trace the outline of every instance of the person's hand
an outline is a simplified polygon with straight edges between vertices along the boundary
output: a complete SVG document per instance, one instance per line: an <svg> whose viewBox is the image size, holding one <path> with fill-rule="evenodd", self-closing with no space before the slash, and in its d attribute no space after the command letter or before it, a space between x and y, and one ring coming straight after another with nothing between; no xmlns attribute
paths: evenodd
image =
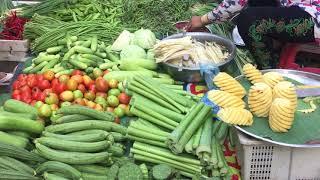
<svg viewBox="0 0 320 180"><path fill-rule="evenodd" d="M209 24L210 24L210 22L207 15L202 15L204 16L193 16L189 22L189 23L186 30L188 31L192 31L203 27Z"/></svg>

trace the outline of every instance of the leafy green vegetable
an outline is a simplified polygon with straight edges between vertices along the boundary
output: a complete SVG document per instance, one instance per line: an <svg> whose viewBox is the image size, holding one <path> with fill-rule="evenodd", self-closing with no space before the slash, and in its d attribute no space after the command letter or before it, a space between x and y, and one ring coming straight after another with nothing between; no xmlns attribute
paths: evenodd
<svg viewBox="0 0 320 180"><path fill-rule="evenodd" d="M131 58L129 59L138 58L144 58L145 60L146 56L146 53L144 49L136 45L128 45L124 47L120 54L120 58L123 59L127 59Z"/></svg>
<svg viewBox="0 0 320 180"><path fill-rule="evenodd" d="M156 43L156 39L155 35L152 31L148 29L145 29L141 28L143 29L137 30L134 34L134 38L133 36L132 44L137 45L143 48L144 49L152 49L153 47Z"/></svg>
<svg viewBox="0 0 320 180"><path fill-rule="evenodd" d="M133 37L133 33L132 35L129 31L125 30L118 36L118 37L114 43L112 44L111 49L111 50L115 51L119 51L123 50L126 46L130 45L131 40Z"/></svg>

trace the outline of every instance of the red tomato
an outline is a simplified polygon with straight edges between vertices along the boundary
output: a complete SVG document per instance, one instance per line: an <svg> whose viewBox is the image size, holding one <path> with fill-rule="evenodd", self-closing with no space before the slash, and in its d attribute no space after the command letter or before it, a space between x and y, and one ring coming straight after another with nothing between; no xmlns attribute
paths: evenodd
<svg viewBox="0 0 320 180"><path fill-rule="evenodd" d="M46 95L42 92L40 92L37 100L40 101L44 102L46 97Z"/></svg>
<svg viewBox="0 0 320 180"><path fill-rule="evenodd" d="M47 71L43 74L44 78L45 79L50 81L54 79L55 75L53 71L49 70Z"/></svg>
<svg viewBox="0 0 320 180"><path fill-rule="evenodd" d="M22 98L26 98L31 99L32 95L31 92L23 91L22 90L20 94Z"/></svg>
<svg viewBox="0 0 320 180"><path fill-rule="evenodd" d="M20 83L17 79L15 82L13 82L12 86L13 90L19 89L20 87Z"/></svg>
<svg viewBox="0 0 320 180"><path fill-rule="evenodd" d="M30 99L32 98L21 96L21 101L26 102L24 103L30 104L32 100Z"/></svg>
<svg viewBox="0 0 320 180"><path fill-rule="evenodd" d="M59 83L59 84L53 87L53 91L57 94L59 94L66 90L67 88L67 86L65 84L61 83Z"/></svg>
<svg viewBox="0 0 320 180"><path fill-rule="evenodd" d="M27 92L25 93L31 94L31 88L28 86L27 85L20 87L21 94L22 93Z"/></svg>
<svg viewBox="0 0 320 180"><path fill-rule="evenodd" d="M103 71L103 73L104 75L110 73L108 72L110 71L107 70Z"/></svg>
<svg viewBox="0 0 320 180"><path fill-rule="evenodd" d="M88 86L88 90L94 93L96 93L96 85L95 84L91 84Z"/></svg>
<svg viewBox="0 0 320 180"><path fill-rule="evenodd" d="M79 84L77 88L79 90L83 93L87 92L86 91L86 88L84 84Z"/></svg>
<svg viewBox="0 0 320 180"><path fill-rule="evenodd" d="M12 93L12 95L15 95L20 94L21 91L19 90L14 90Z"/></svg>
<svg viewBox="0 0 320 180"><path fill-rule="evenodd" d="M20 102L21 98L21 95L19 94L12 94L12 96L11 97L16 100L19 100Z"/></svg>
<svg viewBox="0 0 320 180"><path fill-rule="evenodd" d="M27 85L31 88L35 87L37 84L37 80L35 76L28 76L27 81Z"/></svg>
<svg viewBox="0 0 320 180"><path fill-rule="evenodd" d="M72 77L74 75L83 75L83 72L79 70L73 70L72 75L71 73Z"/></svg>
<svg viewBox="0 0 320 180"><path fill-rule="evenodd" d="M42 90L51 88L50 87L50 82L47 80L43 80L39 82L38 85L38 87Z"/></svg>
<svg viewBox="0 0 320 180"><path fill-rule="evenodd" d="M22 80L26 80L27 76L26 74L19 74L17 79L20 81Z"/></svg>
<svg viewBox="0 0 320 180"><path fill-rule="evenodd" d="M37 81L39 82L43 80L44 80L44 76L41 74L37 74L36 77Z"/></svg>
<svg viewBox="0 0 320 180"><path fill-rule="evenodd" d="M46 95L48 95L53 92L52 88L48 88L50 89L46 89L42 92Z"/></svg>
<svg viewBox="0 0 320 180"><path fill-rule="evenodd" d="M102 92L107 92L109 88L107 81L101 77L100 77L96 79L95 83L97 91Z"/></svg>
<svg viewBox="0 0 320 180"><path fill-rule="evenodd" d="M59 84L59 80L56 78L51 81L51 86L53 87Z"/></svg>
<svg viewBox="0 0 320 180"><path fill-rule="evenodd" d="M34 87L32 90L32 98L33 100L37 100L39 95L40 92L41 94L41 90L37 87Z"/></svg>
<svg viewBox="0 0 320 180"><path fill-rule="evenodd" d="M19 86L21 87L27 85L27 80L25 79L19 81Z"/></svg>
<svg viewBox="0 0 320 180"><path fill-rule="evenodd" d="M118 95L118 98L121 104L125 104L128 105L130 101L131 97L124 93L120 93L120 95Z"/></svg>

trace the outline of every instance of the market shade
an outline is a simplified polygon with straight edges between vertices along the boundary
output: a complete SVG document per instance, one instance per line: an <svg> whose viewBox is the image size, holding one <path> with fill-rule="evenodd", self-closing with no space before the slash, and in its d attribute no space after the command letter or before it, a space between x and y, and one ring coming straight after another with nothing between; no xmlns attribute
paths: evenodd
<svg viewBox="0 0 320 180"><path fill-rule="evenodd" d="M300 112L295 111L295 117L293 125L291 129L286 133L277 133L272 131L269 126L268 122L268 118L258 117L254 116L254 121L253 125L248 127L240 126L244 130L255 135L281 143L292 144L304 144L309 141L314 140L320 140L320 108L318 107L314 113L307 114ZM310 108L309 103L305 103L302 99L298 99L298 105L297 109L306 109ZM248 92L251 85L251 83L243 77L239 79L240 82ZM297 85L301 85L299 83L291 79L286 78L286 80L291 82ZM247 96L243 99L247 102Z"/></svg>

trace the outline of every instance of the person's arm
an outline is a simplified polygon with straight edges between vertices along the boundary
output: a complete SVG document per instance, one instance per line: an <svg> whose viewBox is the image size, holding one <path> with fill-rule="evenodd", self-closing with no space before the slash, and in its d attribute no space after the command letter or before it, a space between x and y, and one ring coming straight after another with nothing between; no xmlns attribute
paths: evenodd
<svg viewBox="0 0 320 180"><path fill-rule="evenodd" d="M206 24L209 24L213 22L222 22L227 21L242 10L247 4L248 2L248 0L224 0L219 6L208 13L206 15L202 16L201 21Z"/></svg>

